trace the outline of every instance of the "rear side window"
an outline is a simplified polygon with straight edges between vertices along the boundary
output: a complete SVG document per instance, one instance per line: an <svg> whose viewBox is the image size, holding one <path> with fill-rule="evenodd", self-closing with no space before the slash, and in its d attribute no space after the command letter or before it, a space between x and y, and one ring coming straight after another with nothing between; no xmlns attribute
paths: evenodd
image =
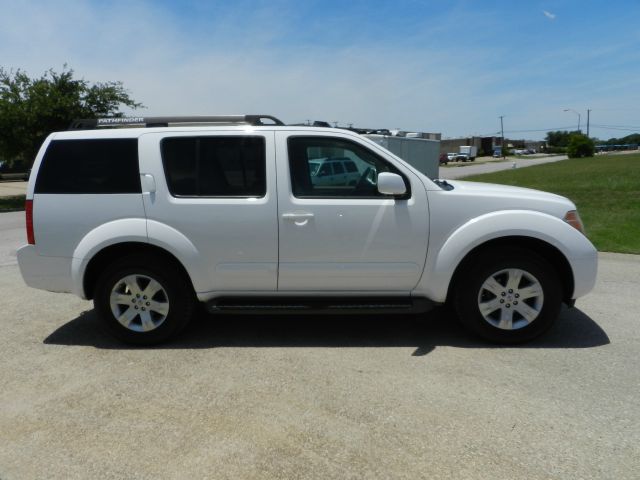
<svg viewBox="0 0 640 480"><path fill-rule="evenodd" d="M88 139L86 140L53 140L47 148L37 175L35 193L70 194L110 194L141 193L141 187L139 173L137 139Z"/></svg>
<svg viewBox="0 0 640 480"><path fill-rule="evenodd" d="M263 197L266 192L266 170L265 141L263 137L176 137L163 139L161 143L162 158L169 191L174 196L235 197Z"/></svg>

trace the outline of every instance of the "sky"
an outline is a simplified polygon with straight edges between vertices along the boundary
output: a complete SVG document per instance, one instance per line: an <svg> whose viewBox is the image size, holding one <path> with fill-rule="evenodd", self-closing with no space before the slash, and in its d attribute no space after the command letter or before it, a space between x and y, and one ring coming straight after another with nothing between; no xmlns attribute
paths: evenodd
<svg viewBox="0 0 640 480"><path fill-rule="evenodd" d="M442 133L443 137L499 134L502 115L506 138L543 139L547 130L586 128L587 109L590 109L591 136L606 139L640 131L640 2L636 0L525 0L519 1L485 0L438 1L418 0L377 1L199 0L58 1L0 0L0 67L9 70L22 69L35 78L51 68L59 72L66 63L78 76L90 82L121 81L134 99L147 106L136 115L272 114L287 123L321 120L368 128L383 128Z"/></svg>

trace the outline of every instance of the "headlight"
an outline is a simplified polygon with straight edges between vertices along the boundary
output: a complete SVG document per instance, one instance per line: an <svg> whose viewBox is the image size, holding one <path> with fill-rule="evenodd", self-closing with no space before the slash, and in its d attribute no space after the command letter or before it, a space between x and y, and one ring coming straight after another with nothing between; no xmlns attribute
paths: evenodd
<svg viewBox="0 0 640 480"><path fill-rule="evenodd" d="M566 222L570 225L585 235L584 226L580 217L577 210L571 210L566 213L563 219Z"/></svg>

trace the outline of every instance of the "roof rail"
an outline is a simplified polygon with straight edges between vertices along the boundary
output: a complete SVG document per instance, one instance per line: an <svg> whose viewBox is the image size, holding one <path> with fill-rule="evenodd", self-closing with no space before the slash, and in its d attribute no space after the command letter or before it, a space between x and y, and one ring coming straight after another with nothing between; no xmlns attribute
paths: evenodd
<svg viewBox="0 0 640 480"><path fill-rule="evenodd" d="M146 128L157 127L179 126L236 125L241 124L254 126L269 125L284 125L284 123L275 117L268 115L227 115L223 116L185 116L163 117L110 117L91 119L79 119L72 121L67 130L87 130L99 128L146 127Z"/></svg>

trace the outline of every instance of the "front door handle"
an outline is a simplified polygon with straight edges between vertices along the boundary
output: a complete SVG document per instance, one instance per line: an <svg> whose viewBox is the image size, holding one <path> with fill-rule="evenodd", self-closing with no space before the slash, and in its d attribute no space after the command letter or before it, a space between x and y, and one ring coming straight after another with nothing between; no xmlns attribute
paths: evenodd
<svg viewBox="0 0 640 480"><path fill-rule="evenodd" d="M314 217L314 214L310 212L291 212L282 214L282 219L292 220L296 220L309 219Z"/></svg>
<svg viewBox="0 0 640 480"><path fill-rule="evenodd" d="M310 212L290 212L281 214L284 220L292 221L298 226L303 226L307 224L314 216L314 214Z"/></svg>

